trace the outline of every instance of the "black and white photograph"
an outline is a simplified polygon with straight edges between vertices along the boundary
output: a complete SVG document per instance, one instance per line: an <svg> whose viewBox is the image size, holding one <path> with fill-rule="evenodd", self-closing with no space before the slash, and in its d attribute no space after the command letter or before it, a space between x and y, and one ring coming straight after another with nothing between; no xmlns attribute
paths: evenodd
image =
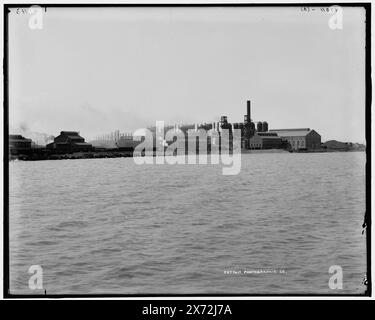
<svg viewBox="0 0 375 320"><path fill-rule="evenodd" d="M4 5L4 151L4 295L10 297L57 297L114 296L118 297L215 296L371 296L370 171L371 126L370 3L328 4L219 4L57 4ZM216 314L229 313L224 305ZM152 305L142 314L153 314Z"/></svg>

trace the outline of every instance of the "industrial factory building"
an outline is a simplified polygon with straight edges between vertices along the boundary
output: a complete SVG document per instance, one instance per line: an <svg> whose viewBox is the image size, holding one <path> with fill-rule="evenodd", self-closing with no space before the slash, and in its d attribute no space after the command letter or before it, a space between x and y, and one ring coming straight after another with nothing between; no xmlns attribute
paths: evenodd
<svg viewBox="0 0 375 320"><path fill-rule="evenodd" d="M197 139L194 137L189 138L188 134L189 130L197 132L200 128L206 131L212 130L216 132L220 138L224 129L229 130L229 137L232 136L233 129L239 129L241 132L241 149L251 149L249 150L260 149L312 150L321 148L321 136L315 131L308 128L294 129L275 129L269 130L269 124L265 121L254 121L251 117L251 101L247 100L247 112L244 116L243 122L230 123L227 116L222 115L219 122L205 123L197 124L164 125L164 134L170 130L179 131L185 134L185 141L181 141L181 145L187 151L198 151ZM96 143L101 146L108 145L112 142L113 147L125 150L133 150L141 141L134 141L132 134L121 134L118 130L113 133L98 137ZM147 128L153 134L153 143L151 148L155 149L158 144L165 147L173 143L174 139L167 141L162 138L157 141L157 126L152 126ZM214 150L221 139L212 138L208 135L207 140L207 150ZM234 148L233 144L228 148Z"/></svg>
<svg viewBox="0 0 375 320"><path fill-rule="evenodd" d="M58 135L55 139L54 137L54 142L51 143L46 146L47 148L55 151L64 152L87 151L93 150L92 149L92 145L88 143L86 143L84 138L79 135L79 132L71 131L61 131L59 137Z"/></svg>
<svg viewBox="0 0 375 320"><path fill-rule="evenodd" d="M249 147L251 149L279 149L283 147L283 141L281 137L278 137L277 133L271 132L256 132L253 137L250 138Z"/></svg>
<svg viewBox="0 0 375 320"><path fill-rule="evenodd" d="M244 117L244 123L233 123L233 129L241 129L242 133L242 149L287 149L291 148L293 150L314 150L321 148L321 136L316 131L309 128L287 129L278 129L268 130L268 123L264 121L253 122L251 118L251 102L247 100L247 113Z"/></svg>
<svg viewBox="0 0 375 320"><path fill-rule="evenodd" d="M134 150L134 149L140 142L141 141L134 140L132 134L122 134L124 135L119 135L117 139L115 139L115 146L121 150Z"/></svg>
<svg viewBox="0 0 375 320"><path fill-rule="evenodd" d="M11 153L16 153L24 151L31 150L31 146L32 140L26 138L21 135L16 135L13 134L9 135L9 148Z"/></svg>
<svg viewBox="0 0 375 320"><path fill-rule="evenodd" d="M292 149L295 150L303 149L308 150L317 149L321 148L321 137L316 131L309 128L300 128L296 129L274 129L269 132L276 133L280 137L288 141Z"/></svg>

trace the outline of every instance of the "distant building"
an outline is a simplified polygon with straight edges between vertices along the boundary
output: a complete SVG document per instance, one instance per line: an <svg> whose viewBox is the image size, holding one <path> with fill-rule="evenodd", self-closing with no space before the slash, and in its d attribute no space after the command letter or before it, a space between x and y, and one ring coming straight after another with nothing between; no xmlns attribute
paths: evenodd
<svg viewBox="0 0 375 320"><path fill-rule="evenodd" d="M290 145L293 150L305 149L309 150L310 149L316 149L321 148L321 136L314 130L310 130L310 128L299 128L295 129L273 129L268 132L273 132L283 139L288 141Z"/></svg>
<svg viewBox="0 0 375 320"><path fill-rule="evenodd" d="M92 149L92 145L88 143L86 143L84 138L80 136L78 132L72 131L61 131L59 136L55 137L53 142L47 145L47 148L61 152L85 151L88 151Z"/></svg>
<svg viewBox="0 0 375 320"><path fill-rule="evenodd" d="M283 147L283 141L281 137L278 137L277 133L263 132L256 132L250 139L249 144L249 148L252 149L279 149Z"/></svg>
<svg viewBox="0 0 375 320"><path fill-rule="evenodd" d="M131 134L122 134L116 142L115 140L115 146L120 149L125 150L134 150L134 149L137 145L141 143L141 141L135 140L133 139L133 135Z"/></svg>
<svg viewBox="0 0 375 320"><path fill-rule="evenodd" d="M26 151L31 149L31 146L32 140L26 138L21 135L15 135L11 134L10 136L9 134L9 148L11 153L16 153L22 151Z"/></svg>
<svg viewBox="0 0 375 320"><path fill-rule="evenodd" d="M364 151L366 150L365 145L357 143L346 142L342 142L334 140L330 140L328 141L327 141L322 144L323 145L321 146L329 151Z"/></svg>

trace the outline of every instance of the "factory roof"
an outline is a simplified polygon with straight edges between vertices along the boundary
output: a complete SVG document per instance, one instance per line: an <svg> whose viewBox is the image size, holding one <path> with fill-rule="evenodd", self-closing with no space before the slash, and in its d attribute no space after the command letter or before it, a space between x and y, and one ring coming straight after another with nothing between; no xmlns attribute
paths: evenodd
<svg viewBox="0 0 375 320"><path fill-rule="evenodd" d="M305 136L311 132L310 128L301 128L297 129L273 129L268 131L272 132L276 132L280 137L290 137Z"/></svg>
<svg viewBox="0 0 375 320"><path fill-rule="evenodd" d="M22 135L14 134L10 134L9 137L11 139L23 139L23 136Z"/></svg>
<svg viewBox="0 0 375 320"><path fill-rule="evenodd" d="M77 140L79 139L80 140L84 138L79 135L79 132L73 131L62 131L60 132L60 136L62 136L67 137L72 140Z"/></svg>
<svg viewBox="0 0 375 320"><path fill-rule="evenodd" d="M270 140L281 139L281 137L277 136L259 136L263 139L269 139Z"/></svg>
<svg viewBox="0 0 375 320"><path fill-rule="evenodd" d="M82 139L84 138L78 135L68 135L68 138L73 140L76 139Z"/></svg>
<svg viewBox="0 0 375 320"><path fill-rule="evenodd" d="M81 146L91 146L91 144L84 142L76 142L78 143L74 143L74 145Z"/></svg>
<svg viewBox="0 0 375 320"><path fill-rule="evenodd" d="M9 140L13 142L16 141L31 141L31 139L26 138L21 135L16 135L10 134L9 136Z"/></svg>
<svg viewBox="0 0 375 320"><path fill-rule="evenodd" d="M286 129L271 129L268 131L310 131L310 128L288 128Z"/></svg>
<svg viewBox="0 0 375 320"><path fill-rule="evenodd" d="M79 135L79 132L75 131L61 131L60 134L63 135L71 135L75 136Z"/></svg>
<svg viewBox="0 0 375 320"><path fill-rule="evenodd" d="M259 138L257 139L268 140L278 140L282 138L280 137L275 133L271 135L272 134L267 134L255 133L254 137L249 138L253 140L255 137L255 139Z"/></svg>
<svg viewBox="0 0 375 320"><path fill-rule="evenodd" d="M262 136L277 136L277 132L257 132L257 135Z"/></svg>

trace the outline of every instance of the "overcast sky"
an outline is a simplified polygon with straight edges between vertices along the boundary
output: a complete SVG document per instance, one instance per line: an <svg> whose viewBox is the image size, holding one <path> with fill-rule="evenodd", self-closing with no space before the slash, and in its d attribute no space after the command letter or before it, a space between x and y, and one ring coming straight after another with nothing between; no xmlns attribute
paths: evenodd
<svg viewBox="0 0 375 320"><path fill-rule="evenodd" d="M330 14L318 10L303 13L299 7L275 8L200 8L49 8L43 17L43 30L29 29L29 14L9 13L9 73L10 127L16 132L19 128L56 135L62 130L77 130L88 140L99 134L119 129L124 133L149 125L155 124L155 120L163 120L168 123L211 122L219 119L221 115L227 115L230 122L241 122L246 111L246 99L252 100L252 118L256 121L268 121L270 129L309 127L321 134L323 141L331 139L358 142L365 142L365 11L360 8L343 8L343 30L331 30L328 25Z"/></svg>

